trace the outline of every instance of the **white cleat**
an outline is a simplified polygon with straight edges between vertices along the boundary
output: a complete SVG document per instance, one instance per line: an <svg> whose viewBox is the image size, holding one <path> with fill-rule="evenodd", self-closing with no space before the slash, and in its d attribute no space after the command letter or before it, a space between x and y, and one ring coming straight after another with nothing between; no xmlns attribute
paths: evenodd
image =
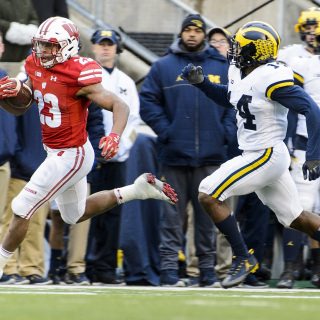
<svg viewBox="0 0 320 320"><path fill-rule="evenodd" d="M144 173L137 178L134 182L135 187L136 186L139 193L139 199L156 199L165 201L171 204L175 204L178 200L177 194L173 188L167 183L161 181L156 178L153 174L149 173Z"/></svg>

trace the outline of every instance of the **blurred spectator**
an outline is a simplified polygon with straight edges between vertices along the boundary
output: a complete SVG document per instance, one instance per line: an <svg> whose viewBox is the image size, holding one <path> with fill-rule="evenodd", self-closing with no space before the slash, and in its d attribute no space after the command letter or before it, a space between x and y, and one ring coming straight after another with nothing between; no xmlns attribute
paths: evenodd
<svg viewBox="0 0 320 320"><path fill-rule="evenodd" d="M231 247L225 236L215 227L216 235L216 263L215 270L219 278L219 279L223 279L226 275L231 266L232 262L232 252ZM207 34L208 41L210 46L214 48L222 55L227 58L227 53L230 47L231 40L230 39L230 33L226 29L219 27L214 27L209 30ZM234 207L237 201L234 197L231 206Z"/></svg>
<svg viewBox="0 0 320 320"><path fill-rule="evenodd" d="M91 174L91 192L93 193L101 191L105 189L112 189L119 185L124 185L126 182L126 161L128 157L135 138L135 128L141 121L139 114L139 99L137 90L134 82L130 77L116 67L118 54L121 54L121 40L114 30L96 30L92 36L91 40L92 44L92 50L96 60L103 68L103 75L102 85L126 102L130 109L130 112L126 128L122 135L118 153L115 157L108 161L101 159L97 167ZM119 239L121 212L122 207L119 206L109 210L108 214L97 216L92 218L90 229L87 256L87 274L92 282L110 283L115 284L121 282L116 278L117 258L117 251L119 248ZM112 113L106 110L101 110L103 116L104 130L104 135L108 135L112 127Z"/></svg>
<svg viewBox="0 0 320 320"><path fill-rule="evenodd" d="M69 18L68 6L67 5L66 0L45 0L47 1L39 0L32 0L34 7L39 19L40 24L48 18L55 16L59 16L67 18Z"/></svg>
<svg viewBox="0 0 320 320"><path fill-rule="evenodd" d="M10 220L13 214L11 207L12 200L25 186L34 172L45 158L45 153L42 143L38 109L35 104L23 115L16 118L17 125L18 145L14 155L10 162L11 168L11 176L6 204L7 204L5 212L1 220L1 232L0 239L2 240L5 233L9 227ZM52 282L46 278L45 270L44 247L44 233L46 221L49 211L48 202L41 206L30 220L29 228L25 238L15 253L10 259L4 269L4 274L0 281L0 283L38 284L49 284Z"/></svg>
<svg viewBox="0 0 320 320"><path fill-rule="evenodd" d="M37 30L38 24L38 19L31 0L0 0L0 30L3 34L5 47L4 53L0 61L11 62L21 62L26 58L30 50L32 37L33 37Z"/></svg>
<svg viewBox="0 0 320 320"><path fill-rule="evenodd" d="M219 51L219 53L225 57L227 57L227 53L230 47L231 43L231 35L229 31L223 28L219 27L214 27L209 30L207 35L209 44L211 46Z"/></svg>
<svg viewBox="0 0 320 320"><path fill-rule="evenodd" d="M200 15L189 15L182 21L180 37L170 46L168 54L154 63L144 82L140 93L141 117L155 132L158 136L158 154L160 165L159 173L162 178L173 185L179 195L179 201L175 207L163 205L160 226L160 255L161 261L160 279L161 285L170 286L185 286L185 282L178 278L178 253L184 250L185 242L187 203L191 201L194 214L194 235L196 251L200 273L199 285L206 287L219 286L214 270L214 226L209 217L201 207L198 201L198 187L202 179L219 168L220 164L228 159L227 143L236 143L235 111L231 109L218 108L203 94L185 83L180 75L182 68L190 62L200 64L209 75L210 80L217 83L227 83L228 61L214 49L209 46L206 40L206 24Z"/></svg>
<svg viewBox="0 0 320 320"><path fill-rule="evenodd" d="M7 199L7 194L9 185L10 177L10 167L9 162L10 158L14 155L15 147L16 149L17 138L15 126L16 117L10 114L4 110L0 108L0 128L1 132L0 137L0 230L1 228L1 221L2 217L5 207ZM4 51L4 46L1 31L0 34L0 59ZM0 68L0 78L1 78L7 75L6 71Z"/></svg>

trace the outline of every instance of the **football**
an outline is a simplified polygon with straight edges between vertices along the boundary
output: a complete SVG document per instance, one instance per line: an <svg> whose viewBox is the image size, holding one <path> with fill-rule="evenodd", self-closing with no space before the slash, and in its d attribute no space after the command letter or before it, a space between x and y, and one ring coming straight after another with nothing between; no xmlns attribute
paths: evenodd
<svg viewBox="0 0 320 320"><path fill-rule="evenodd" d="M33 99L32 96L32 90L25 84L21 84L21 86L16 96L14 97L7 98L3 99L0 99L0 106L7 111L17 116L24 114L30 107ZM15 80L18 81L20 80Z"/></svg>

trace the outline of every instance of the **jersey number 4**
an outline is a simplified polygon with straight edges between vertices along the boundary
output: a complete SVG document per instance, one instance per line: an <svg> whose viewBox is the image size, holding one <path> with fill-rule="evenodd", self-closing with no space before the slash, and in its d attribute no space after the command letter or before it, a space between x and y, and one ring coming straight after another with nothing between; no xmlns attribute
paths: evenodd
<svg viewBox="0 0 320 320"><path fill-rule="evenodd" d="M246 120L244 124L244 128L250 130L256 130L256 124L253 123L254 119L255 121L255 117L254 115L250 113L249 106L249 102L250 104L252 100L252 96L244 95L242 95L237 104L237 108L239 112L240 117L241 117Z"/></svg>

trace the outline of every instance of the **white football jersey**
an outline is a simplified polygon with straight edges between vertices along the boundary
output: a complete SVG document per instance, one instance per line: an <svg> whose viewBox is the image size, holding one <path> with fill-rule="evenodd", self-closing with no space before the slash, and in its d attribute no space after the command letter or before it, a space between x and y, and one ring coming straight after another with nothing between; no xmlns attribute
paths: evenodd
<svg viewBox="0 0 320 320"><path fill-rule="evenodd" d="M296 58L309 57L313 55L310 52L306 50L306 47L302 44L294 44L285 47L279 50L277 60L280 61L284 62L288 65L292 67L292 60Z"/></svg>
<svg viewBox="0 0 320 320"><path fill-rule="evenodd" d="M248 75L242 79L240 70L233 65L230 66L229 71L228 93L230 102L234 105L237 111L238 139L240 150L260 150L275 146L279 142L284 140L287 128L287 117L288 109L277 102L271 100L270 97L273 91L278 88L293 85L293 74L292 69L281 63L275 62L259 66Z"/></svg>
<svg viewBox="0 0 320 320"><path fill-rule="evenodd" d="M297 57L292 60L292 68L298 81L303 84L304 90L311 96L318 106L320 106L320 90L319 92L320 84L320 55L312 55L309 57L299 58ZM296 133L305 137L308 137L307 132L306 121L305 117L299 113Z"/></svg>

